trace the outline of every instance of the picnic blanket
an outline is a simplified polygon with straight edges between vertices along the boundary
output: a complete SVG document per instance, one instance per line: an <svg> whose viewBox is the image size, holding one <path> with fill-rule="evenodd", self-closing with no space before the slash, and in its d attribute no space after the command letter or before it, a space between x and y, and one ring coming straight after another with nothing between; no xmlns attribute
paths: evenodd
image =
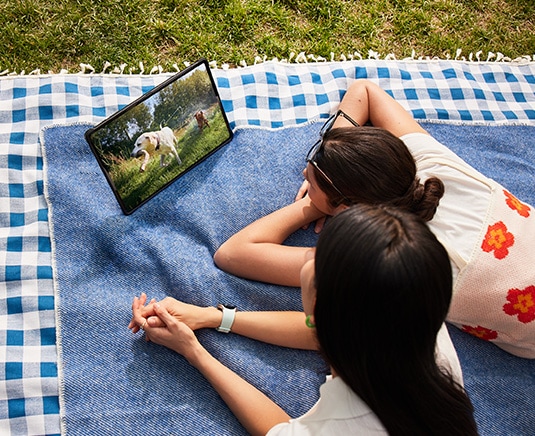
<svg viewBox="0 0 535 436"><path fill-rule="evenodd" d="M243 309L299 308L299 291L246 281L221 273L210 261L216 245L248 222L290 201L298 185L307 147L316 137L319 123L311 123L333 112L351 81L362 76L378 82L419 120L434 122L425 126L465 159L479 164L481 150L488 151L491 166L480 168L487 175L494 177L525 201L535 202L518 190L533 183L528 151L533 150L532 127L535 122L535 67L531 64L476 63L452 61L379 61L375 60L294 65L270 62L241 69L213 71L231 126L237 131L235 140L130 217L122 216L83 141L83 131L169 76L73 75L0 78L0 153L2 177L0 183L3 264L1 317L4 338L0 425L6 434L139 434L151 431L173 434L240 434L243 430L207 384L177 356L131 335L126 329L131 298L142 289L158 299L168 294L199 304L236 303ZM535 407L533 362L513 357L493 346L453 330L469 394L474 402L481 434L526 434L532 429ZM315 353L281 349L242 338L201 331L200 338L215 355L275 398L295 416L315 401L315 389L325 375L325 366ZM500 149L468 148L465 140L481 134ZM302 231L288 243L314 243L314 236ZM507 178L507 172L518 174L511 161L527 168L526 177ZM37 135L41 134L46 163L45 169ZM502 162L511 152L519 155Z"/></svg>

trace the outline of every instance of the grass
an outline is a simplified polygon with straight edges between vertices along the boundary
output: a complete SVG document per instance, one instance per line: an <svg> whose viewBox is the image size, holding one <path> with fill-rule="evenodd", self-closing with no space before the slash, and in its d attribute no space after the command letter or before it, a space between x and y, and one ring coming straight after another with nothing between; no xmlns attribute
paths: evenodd
<svg viewBox="0 0 535 436"><path fill-rule="evenodd" d="M167 71L173 70L173 65L201 58L236 65L243 61L251 64L257 56L270 58L289 59L291 52L302 52L331 59L331 51L336 58L357 52L366 57L369 49L384 56L392 52L397 58L409 57L413 52L418 56L454 57L458 48L466 55L482 51L484 60L489 52L500 52L511 58L535 55L535 2L530 0L217 0L13 0L4 0L0 5L3 24L0 33L0 71L31 71L35 69L58 72L63 68L76 73L82 63L90 64L99 72L108 61L113 68L125 64L138 73L141 60L147 69L160 64Z"/></svg>
<svg viewBox="0 0 535 436"><path fill-rule="evenodd" d="M211 108L209 117L210 125L200 132L195 121L191 121L180 133L177 146L182 162L179 167L172 156L166 156L166 166L161 168L159 156L153 157L149 162L144 172L140 172L141 159L116 158L107 162L114 162L108 167L114 181L115 186L123 199L125 206L129 209L161 189L192 165L199 163L208 152L214 151L216 146L228 139L228 131L221 112L216 108Z"/></svg>

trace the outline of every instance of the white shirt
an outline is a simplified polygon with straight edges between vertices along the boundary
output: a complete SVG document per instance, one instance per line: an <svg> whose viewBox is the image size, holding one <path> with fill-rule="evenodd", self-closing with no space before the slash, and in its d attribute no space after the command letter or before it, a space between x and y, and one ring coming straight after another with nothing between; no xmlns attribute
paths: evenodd
<svg viewBox="0 0 535 436"><path fill-rule="evenodd" d="M384 435L388 434L379 420L364 401L359 398L341 378L328 376L326 381L320 388L320 399L307 413L286 423L277 424L268 432L266 436L284 436L331 435L335 436L352 434L367 435ZM437 336L436 355L439 366L447 369L458 383L463 384L461 366L445 324L444 323Z"/></svg>
<svg viewBox="0 0 535 436"><path fill-rule="evenodd" d="M268 432L266 436L284 436L297 435L301 436L310 435L334 436L354 434L365 435L384 435L388 434L376 416L370 409L365 402L358 397L340 377L333 378L329 376L326 381L320 388L320 399L306 414L296 419L292 419L287 423L279 423Z"/></svg>
<svg viewBox="0 0 535 436"><path fill-rule="evenodd" d="M436 361L439 367L446 371L443 371L451 374L454 380L462 386L464 386L462 371L459 359L452 341L450 337L445 323L444 322L437 336L436 351Z"/></svg>
<svg viewBox="0 0 535 436"><path fill-rule="evenodd" d="M441 179L445 186L445 193L441 199L436 213L432 220L428 223L430 228L449 253L452 262L453 278L455 280L460 269L469 262L480 239L482 228L491 197L490 181L454 153L431 136L423 133L412 133L401 137L411 152L415 159L417 167L417 173L422 183L430 177L435 176Z"/></svg>

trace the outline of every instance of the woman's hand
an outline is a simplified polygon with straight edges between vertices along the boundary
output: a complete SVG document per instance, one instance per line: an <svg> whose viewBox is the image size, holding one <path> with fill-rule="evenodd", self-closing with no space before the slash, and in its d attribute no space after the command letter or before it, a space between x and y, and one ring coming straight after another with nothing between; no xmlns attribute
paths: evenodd
<svg viewBox="0 0 535 436"><path fill-rule="evenodd" d="M163 327L165 323L157 316L154 305L158 304L177 320L185 324L193 331L202 328L215 328L220 325L222 313L214 307L201 307L179 301L171 297L166 297L157 304L154 298L146 306L147 296L143 292L140 297L135 297L132 306L133 316L128 327L133 333L137 333L140 329L140 323L135 321L134 312L134 305L139 305L139 314L143 321L146 320L148 325L152 327Z"/></svg>
<svg viewBox="0 0 535 436"><path fill-rule="evenodd" d="M296 202L306 197L310 185L307 179L305 178L295 197L294 201ZM326 221L326 216L324 215L315 221L314 229L315 233L320 233L324 226ZM304 231L309 227L310 223L308 223L301 227ZM305 171L302 172L305 173Z"/></svg>
<svg viewBox="0 0 535 436"><path fill-rule="evenodd" d="M305 197L307 193L309 188L309 184L308 180L305 179L303 182L296 195L294 201L298 201Z"/></svg>
<svg viewBox="0 0 535 436"><path fill-rule="evenodd" d="M188 361L192 362L195 356L199 353L202 348L193 331L184 323L178 320L172 315L160 303L155 303L153 307L155 314L161 322L161 326L152 326L148 323L144 328L147 339L155 343L166 347L184 356ZM137 319L140 320L140 312L137 312Z"/></svg>
<svg viewBox="0 0 535 436"><path fill-rule="evenodd" d="M157 326L150 326L147 318L143 316L144 304L146 300L145 293L139 298L135 296L132 306L133 317L130 326L137 325L137 331L144 329L147 340L166 347L182 355L189 360L194 356L197 351L202 348L193 332L185 323L181 322L168 312L160 303L151 302L151 309L153 314L150 318L158 318L159 321Z"/></svg>

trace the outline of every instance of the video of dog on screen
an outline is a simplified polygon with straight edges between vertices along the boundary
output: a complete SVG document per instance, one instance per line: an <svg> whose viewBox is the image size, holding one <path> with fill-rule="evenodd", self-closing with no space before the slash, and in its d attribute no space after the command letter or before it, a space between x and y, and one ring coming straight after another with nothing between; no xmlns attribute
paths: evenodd
<svg viewBox="0 0 535 436"><path fill-rule="evenodd" d="M118 116L93 134L92 141L110 181L121 199L126 209L136 206L167 185L182 173L197 163L230 138L229 131L216 94L213 90L211 80L205 69L202 65Z"/></svg>

